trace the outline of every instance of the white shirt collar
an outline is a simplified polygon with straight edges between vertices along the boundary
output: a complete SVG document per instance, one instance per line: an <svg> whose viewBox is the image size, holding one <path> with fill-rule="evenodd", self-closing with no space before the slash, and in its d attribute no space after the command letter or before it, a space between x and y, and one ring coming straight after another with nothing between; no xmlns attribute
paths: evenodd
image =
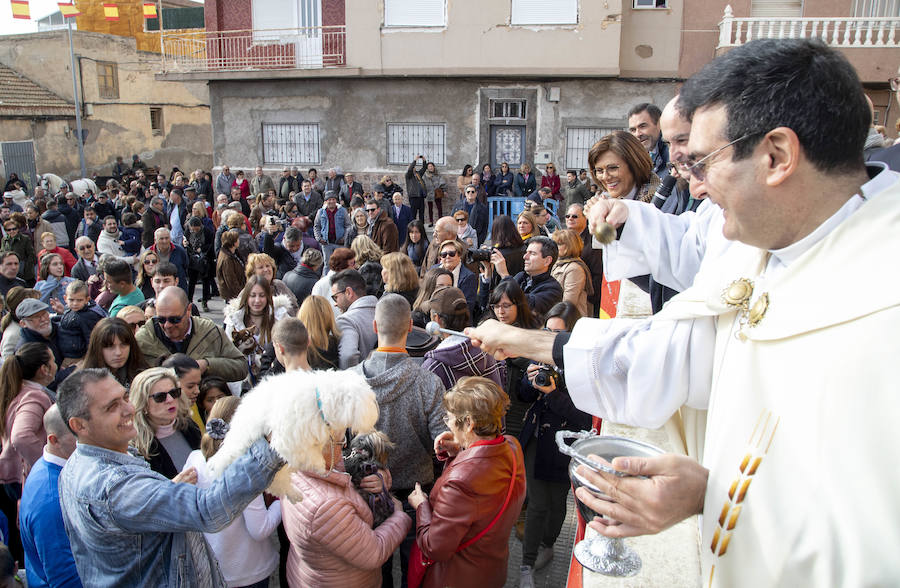
<svg viewBox="0 0 900 588"><path fill-rule="evenodd" d="M51 453L46 450L46 445L43 451L43 457L46 462L62 467L66 466L67 459L62 458Z"/></svg>
<svg viewBox="0 0 900 588"><path fill-rule="evenodd" d="M861 207L865 203L866 199L884 190L892 183L896 181L896 174L881 172L860 187L860 191L847 200L842 207L807 236L792 244L778 250L770 250L771 255L766 273L776 272L788 266L825 237Z"/></svg>

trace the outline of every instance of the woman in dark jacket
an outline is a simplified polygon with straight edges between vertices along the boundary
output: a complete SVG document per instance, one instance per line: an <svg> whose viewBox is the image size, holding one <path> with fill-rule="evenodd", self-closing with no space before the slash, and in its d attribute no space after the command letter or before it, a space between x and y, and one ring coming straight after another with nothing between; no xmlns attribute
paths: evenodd
<svg viewBox="0 0 900 588"><path fill-rule="evenodd" d="M311 369L335 369L339 366L338 345L340 337L340 331L337 327L331 305L325 298L315 295L310 295L302 303L298 313L298 317L307 329L309 340L307 356Z"/></svg>
<svg viewBox="0 0 900 588"><path fill-rule="evenodd" d="M487 288L481 287L479 293L479 308L480 312L486 312L487 301L490 293L504 277L497 270L497 265L504 264L506 276L513 277L519 272L524 270L524 252L526 247L512 219L505 215L498 215L494 219L491 231L491 240L493 251L490 262L481 262L481 275L483 279L487 279L489 283Z"/></svg>
<svg viewBox="0 0 900 588"><path fill-rule="evenodd" d="M562 430L580 431L591 429L591 416L575 408L566 387L564 378L556 372L550 372L549 385L538 385L536 378L542 364L531 363L528 367L519 387L519 397L526 402L533 402L526 415L523 428L519 435L519 441L524 449L529 497L522 550L523 576L547 564L553 553L553 545L559 534L566 515L566 502L570 484L568 469L570 458L559 451L555 441L556 432ZM557 332L570 332L580 315L575 306L568 302L560 302L552 307L546 316L545 329Z"/></svg>
<svg viewBox="0 0 900 588"><path fill-rule="evenodd" d="M526 329L537 329L540 325L531 310L524 293L516 281L510 277L501 281L490 293L490 302L483 320L494 319L502 323ZM531 403L520 399L519 390L521 381L526 369L531 362L525 358L507 358L506 363L507 378L505 389L510 398L510 409L506 417L506 429L509 434L518 435L522 428L527 410Z"/></svg>
<svg viewBox="0 0 900 588"><path fill-rule="evenodd" d="M134 424L137 434L130 444L149 462L151 469L170 479L174 478L183 468L191 451L199 449L202 434L191 418L190 402L177 385L177 377L173 369L159 367L145 370L136 376L129 392L129 399L135 409Z"/></svg>
<svg viewBox="0 0 900 588"><path fill-rule="evenodd" d="M216 277L221 296L226 302L238 296L246 283L246 278L244 270L244 264L237 255L238 239L238 233L230 230L222 234L222 246L219 252L216 268Z"/></svg>
<svg viewBox="0 0 900 588"><path fill-rule="evenodd" d="M407 500L416 511L416 544L410 557L411 572L423 555L436 562L426 570L422 584L424 588L451 586L477 586L487 588L498 588L505 585L508 565L509 536L525 498L525 473L521 447L513 437L502 435L502 420L508 401L506 394L492 381L477 376L461 379L444 397L445 420L450 430L439 435L434 443L435 453L447 464L428 497L417 484ZM472 545L463 546L487 529Z"/></svg>
<svg viewBox="0 0 900 588"><path fill-rule="evenodd" d="M513 192L516 197L526 197L535 191L537 187L536 177L532 171L529 163L523 163L520 168L520 170L516 175L513 187Z"/></svg>
<svg viewBox="0 0 900 588"><path fill-rule="evenodd" d="M500 165L500 170L495 174L493 179L494 187L494 195L499 196L506 197L512 194L514 180L514 176L511 172L508 163L504 162Z"/></svg>

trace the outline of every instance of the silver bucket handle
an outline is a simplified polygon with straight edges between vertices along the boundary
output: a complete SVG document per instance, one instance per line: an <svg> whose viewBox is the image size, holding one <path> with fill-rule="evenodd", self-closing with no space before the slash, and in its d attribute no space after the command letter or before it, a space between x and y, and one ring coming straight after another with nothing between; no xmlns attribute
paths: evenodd
<svg viewBox="0 0 900 588"><path fill-rule="evenodd" d="M564 441L568 439L583 439L597 436L597 431L593 429L590 431L582 431L578 432L566 431L557 431L555 437L560 452L570 457L579 463L588 467L595 471L600 471L620 477L629 477L631 474L617 470L609 466L590 459L578 453L569 445Z"/></svg>

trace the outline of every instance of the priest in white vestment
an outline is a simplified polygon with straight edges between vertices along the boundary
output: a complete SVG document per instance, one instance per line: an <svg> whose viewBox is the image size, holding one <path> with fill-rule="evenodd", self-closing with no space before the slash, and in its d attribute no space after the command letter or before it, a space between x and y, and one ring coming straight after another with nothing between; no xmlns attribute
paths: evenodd
<svg viewBox="0 0 900 588"><path fill-rule="evenodd" d="M690 137L691 173L704 182L710 199L722 209L722 233L733 243L714 256L707 251L692 287L675 297L656 317L638 321L581 319L568 340L548 334L522 337L512 328L491 323L466 332L497 356L518 355L565 364L568 388L578 408L607 419L643 427L658 427L682 406L709 410L702 463L680 456L613 460L617 469L646 476L621 478L585 472L616 501L600 501L580 489L577 496L610 519L590 523L605 536L625 536L657 532L695 513L702 513L703 586L876 586L896 584L900 575L900 457L895 430L900 404L894 373L900 324L900 277L894 270L900 242L900 174L863 165L862 150L868 126L868 109L858 78L844 57L817 41L764 39L733 49L686 82L678 104L694 120Z"/></svg>

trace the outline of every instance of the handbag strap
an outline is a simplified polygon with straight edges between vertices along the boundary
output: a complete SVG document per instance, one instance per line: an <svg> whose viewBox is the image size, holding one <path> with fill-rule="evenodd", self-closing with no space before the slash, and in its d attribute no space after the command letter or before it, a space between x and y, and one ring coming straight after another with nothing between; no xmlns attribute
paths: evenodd
<svg viewBox="0 0 900 588"><path fill-rule="evenodd" d="M505 511L509 504L517 476L517 460L512 446L510 446L510 451L512 455L513 469L509 487L506 496L504 503L499 511L486 528L485 528L475 536L462 544L455 551L459 552L480 539L494 526Z"/></svg>

